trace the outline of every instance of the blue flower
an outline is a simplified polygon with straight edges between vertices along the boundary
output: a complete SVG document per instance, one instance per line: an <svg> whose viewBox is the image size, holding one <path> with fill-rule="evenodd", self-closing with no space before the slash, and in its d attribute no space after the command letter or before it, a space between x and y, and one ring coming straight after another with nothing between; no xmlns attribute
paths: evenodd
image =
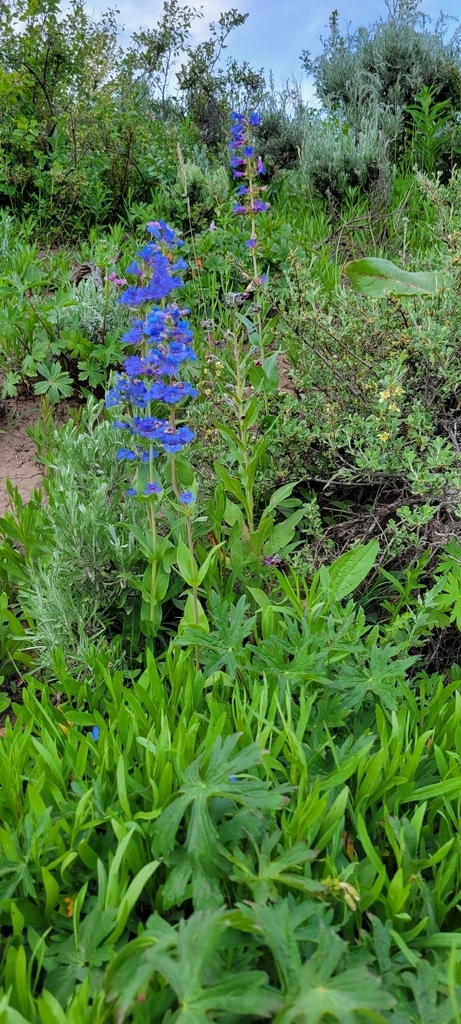
<svg viewBox="0 0 461 1024"><path fill-rule="evenodd" d="M182 400L183 398L187 397L196 398L199 392L187 382L178 382L176 383L165 387L164 392L163 401L169 404L174 404Z"/></svg>
<svg viewBox="0 0 461 1024"><path fill-rule="evenodd" d="M122 448L117 452L117 456L118 461L125 460L133 461L137 459L137 455L134 451Z"/></svg>
<svg viewBox="0 0 461 1024"><path fill-rule="evenodd" d="M132 320L132 327L121 336L121 341L128 344L137 345L141 343L143 339L143 320Z"/></svg>
<svg viewBox="0 0 461 1024"><path fill-rule="evenodd" d="M179 501L183 504L187 506L191 504L195 501L195 496L192 491L185 491L179 495Z"/></svg>
<svg viewBox="0 0 461 1024"><path fill-rule="evenodd" d="M149 441L155 441L159 439L164 429L168 427L168 421L147 416L145 417L133 417L133 429L139 436Z"/></svg>
<svg viewBox="0 0 461 1024"><path fill-rule="evenodd" d="M144 369L144 361L141 357L135 356L130 356L125 360L124 367L126 373L130 376L134 376L141 375Z"/></svg>
<svg viewBox="0 0 461 1024"><path fill-rule="evenodd" d="M124 274L131 275L141 276L142 271L139 265L136 261L132 261L126 269Z"/></svg>
<svg viewBox="0 0 461 1024"><path fill-rule="evenodd" d="M183 444L191 442L195 437L195 433L186 426L181 426L178 431L178 435Z"/></svg>
<svg viewBox="0 0 461 1024"><path fill-rule="evenodd" d="M248 119L250 127L257 127L261 125L262 120L260 115L254 112L251 112Z"/></svg>
<svg viewBox="0 0 461 1024"><path fill-rule="evenodd" d="M151 221L146 226L146 230L156 238L161 243L163 243L170 249L184 244L183 240L178 237L174 229L163 220L158 221Z"/></svg>
<svg viewBox="0 0 461 1024"><path fill-rule="evenodd" d="M114 382L106 396L106 407L122 406L121 416L114 425L129 432L133 436L133 448L120 448L117 456L118 460L139 461L144 464L162 455L178 453L196 435L184 425L178 428L167 419L157 417L151 413L151 403L175 404L187 398L195 398L198 392L190 382L179 379L182 364L197 358L193 348L193 334L186 316L191 311L171 302L165 306L154 305L142 318L134 319L122 339L127 345L142 346L142 351L125 359L122 373L116 374ZM143 279L136 284L130 286L121 294L119 302L133 308L149 303L159 303L185 284L180 273L187 268L187 263L181 256L174 262L170 252L185 244L164 220L150 222L146 227L152 239L138 250L136 260L129 264L127 272ZM150 482L144 491L145 496L161 493L161 485ZM136 496L137 490L133 486L126 491L127 496ZM235 134L235 142L243 132L239 128ZM242 157L236 157L238 166L244 162Z"/></svg>
<svg viewBox="0 0 461 1024"><path fill-rule="evenodd" d="M144 492L144 496L149 496L155 494L162 494L162 487L155 482L149 482L146 486Z"/></svg>
<svg viewBox="0 0 461 1024"><path fill-rule="evenodd" d="M159 458L160 452L155 450L150 451L150 449L142 452L141 457L141 462L145 464L150 463L151 459Z"/></svg>
<svg viewBox="0 0 461 1024"><path fill-rule="evenodd" d="M137 494L136 488L130 487L125 492L126 495L130 497L132 496L136 496Z"/></svg>
<svg viewBox="0 0 461 1024"><path fill-rule="evenodd" d="M166 401L165 394L166 390L166 386L162 383L157 382L149 388L149 398L154 401Z"/></svg>
<svg viewBox="0 0 461 1024"><path fill-rule="evenodd" d="M96 741L98 740L100 735L100 731L99 727L96 725L91 729L90 734L95 742Z"/></svg>

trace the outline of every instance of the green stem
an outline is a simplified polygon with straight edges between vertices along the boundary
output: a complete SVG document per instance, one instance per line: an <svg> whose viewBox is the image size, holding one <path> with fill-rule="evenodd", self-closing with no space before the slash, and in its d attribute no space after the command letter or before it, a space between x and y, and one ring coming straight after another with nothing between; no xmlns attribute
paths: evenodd
<svg viewBox="0 0 461 1024"><path fill-rule="evenodd" d="M236 378L236 390L237 410L239 425L239 430L243 462L244 470L244 486L247 508L248 529L251 536L254 529L254 504L252 488L248 484L248 469L249 465L248 448L248 431L245 425L245 413L244 409L245 405L244 398L245 382L242 376L241 367L241 355L237 335L234 333L234 355Z"/></svg>
<svg viewBox="0 0 461 1024"><path fill-rule="evenodd" d="M193 565L195 559L193 538L192 533L192 527L190 515L186 513L187 531L188 545L191 558L191 562ZM193 585L192 590L193 600L194 622L197 628L199 624L198 592L197 586ZM197 673L200 669L199 650L197 646L195 648L195 665Z"/></svg>
<svg viewBox="0 0 461 1024"><path fill-rule="evenodd" d="M257 237L256 230L256 220L254 210L254 201L257 195L257 188L255 189L253 170L253 166L251 162L248 178L249 197L251 213L251 239L256 241ZM257 326L259 342L260 360L263 368L264 367L265 355L263 329L261 311L258 307L256 321L257 319ZM256 288L259 281L259 271L257 257L255 247L252 252L254 286ZM266 416L268 413L268 397L264 390L264 399Z"/></svg>
<svg viewBox="0 0 461 1024"><path fill-rule="evenodd" d="M106 278L105 283L105 299L103 315L102 336L102 340L105 341L106 332L107 320L109 297L109 282ZM106 276L107 279L107 273Z"/></svg>
<svg viewBox="0 0 461 1024"><path fill-rule="evenodd" d="M171 479L173 491L178 501L179 499L179 494L180 494L177 483L176 469L175 460L175 456L171 454L170 459L171 475ZM170 413L170 424L172 429L176 434L176 425L175 412L172 406Z"/></svg>
<svg viewBox="0 0 461 1024"><path fill-rule="evenodd" d="M192 561L195 558L193 541L191 520L190 515L186 514L188 546ZM192 589L193 595L194 617L194 622L197 627L199 623L198 598L198 589L195 584Z"/></svg>
<svg viewBox="0 0 461 1024"><path fill-rule="evenodd" d="M155 618L156 596L156 581L157 573L156 550L156 517L153 502L151 500L150 507L151 536L152 538L152 554L151 577L150 600L150 620L153 624Z"/></svg>
<svg viewBox="0 0 461 1024"><path fill-rule="evenodd" d="M157 572L156 549L156 515L154 507L154 499L150 498L149 510L152 544L151 588L150 589L150 621L154 623L154 618L156 602L156 582ZM153 460L153 446L150 442L149 449L149 482L154 483Z"/></svg>

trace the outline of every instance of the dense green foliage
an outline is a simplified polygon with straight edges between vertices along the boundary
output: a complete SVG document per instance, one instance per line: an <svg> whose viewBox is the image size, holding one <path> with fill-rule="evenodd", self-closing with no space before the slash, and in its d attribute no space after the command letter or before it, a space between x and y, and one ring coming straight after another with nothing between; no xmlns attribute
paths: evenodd
<svg viewBox="0 0 461 1024"><path fill-rule="evenodd" d="M333 16L331 37L313 68L325 110L306 110L295 88L277 94L257 71L220 58L229 33L245 19L234 10L222 16L201 45L192 47L190 32L197 11L167 0L158 26L120 50L112 14L95 24L82 5L16 1L0 15L0 190L0 411L7 417L32 395L41 412L31 432L45 479L28 503L9 485L9 509L0 520L0 1024L237 1024L265 1019L281 1024L459 1024L461 1017L461 695L461 471L459 425L461 178L459 152L460 66L457 42L419 22L412 3L403 3L378 25L341 40ZM189 307L197 359L186 365L185 380L195 399L178 402L169 418L196 433L187 450L139 466L136 479L157 488L132 494L134 454L122 462L110 395L127 354L121 338L134 312L118 302L119 280L145 241L145 224L167 218L182 234L187 265L180 306ZM272 208L258 221L231 213L237 197L225 151L230 106L253 109L257 99L262 114L247 182ZM260 154L268 172L257 187L251 176ZM161 398L147 412L160 417Z"/></svg>

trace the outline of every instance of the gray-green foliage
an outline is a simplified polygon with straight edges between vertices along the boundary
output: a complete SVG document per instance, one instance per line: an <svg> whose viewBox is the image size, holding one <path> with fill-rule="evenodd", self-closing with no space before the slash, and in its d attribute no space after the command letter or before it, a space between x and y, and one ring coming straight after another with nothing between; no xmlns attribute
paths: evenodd
<svg viewBox="0 0 461 1024"><path fill-rule="evenodd" d="M387 190L392 177L388 141L380 125L378 111L364 113L359 125L354 129L336 118L311 117L306 119L299 166L299 177L302 188L317 195L330 197L334 200L344 200L348 189L358 186L368 193L378 186Z"/></svg>
<svg viewBox="0 0 461 1024"><path fill-rule="evenodd" d="M414 3L405 1L390 9L387 20L380 19L369 28L361 27L352 33L348 28L343 36L340 31L337 10L330 17L330 35L324 42L323 52L313 60L305 50L303 57L304 68L313 73L319 98L330 109L340 108L352 123L361 117L363 101L396 111L412 101L423 86L429 86L438 100L449 99L455 110L459 108L461 98L460 53L460 29L456 29L451 38L446 39L446 19L441 18L432 29L428 18L416 12Z"/></svg>
<svg viewBox="0 0 461 1024"><path fill-rule="evenodd" d="M139 558L120 524L126 519L126 507L122 500L124 487L123 470L115 458L118 445L113 429L107 422L98 420L98 407L93 407L87 418L86 430L81 431L71 420L51 439L51 454L46 461L50 475L45 485L48 501L41 514L41 529L52 538L52 544L45 544L30 557L27 575L20 587L21 601L36 623L32 644L41 665L50 666L57 648L65 650L69 662L79 667L83 665L96 639L100 641L112 618L111 607L128 608L130 591L125 578Z"/></svg>
<svg viewBox="0 0 461 1024"><path fill-rule="evenodd" d="M209 161L204 147L197 147L191 160L181 161L177 173L176 192L182 200L187 199L187 218L185 215L184 202L181 202L182 214L186 225L189 214L193 227L197 230L203 229L224 206L228 198L229 192L229 176L226 168L218 164L212 165Z"/></svg>
<svg viewBox="0 0 461 1024"><path fill-rule="evenodd" d="M72 294L74 304L67 316L68 325L78 330L93 343L97 344L103 340L102 336L104 327L107 333L117 332L121 333L127 322L126 308L117 303L117 293L114 287L110 287L106 302L105 290L97 285L91 277L87 277L77 285L73 287Z"/></svg>

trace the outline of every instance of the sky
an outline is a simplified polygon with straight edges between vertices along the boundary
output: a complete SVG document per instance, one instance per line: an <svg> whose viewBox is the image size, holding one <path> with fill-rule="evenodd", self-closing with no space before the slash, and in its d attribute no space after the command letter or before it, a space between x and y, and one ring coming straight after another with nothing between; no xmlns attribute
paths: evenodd
<svg viewBox="0 0 461 1024"><path fill-rule="evenodd" d="M387 9L383 0L274 0L189 0L190 6L203 8L203 19L197 22L196 42L206 37L206 28L209 22L217 19L220 13L233 7L249 16L245 24L230 35L227 55L246 61L255 69L272 70L277 86L294 75L301 84L305 98L309 98L313 90L306 80L299 60L302 50L309 50L313 55L321 50L320 37L328 35L328 18L334 7L338 8L340 29L345 29L349 23L352 30L364 25L368 26L380 17L386 17ZM109 6L116 6L120 12L118 19L126 29L123 38L127 39L130 32L143 28L155 26L161 16L163 5L162 0L145 0L142 6L135 0L113 0L110 4L101 0L88 0L88 7L93 10L96 17ZM440 0L422 0L422 10L436 21L441 9ZM461 17L460 0L442 0L444 14ZM455 29L457 23L454 19L450 23Z"/></svg>

